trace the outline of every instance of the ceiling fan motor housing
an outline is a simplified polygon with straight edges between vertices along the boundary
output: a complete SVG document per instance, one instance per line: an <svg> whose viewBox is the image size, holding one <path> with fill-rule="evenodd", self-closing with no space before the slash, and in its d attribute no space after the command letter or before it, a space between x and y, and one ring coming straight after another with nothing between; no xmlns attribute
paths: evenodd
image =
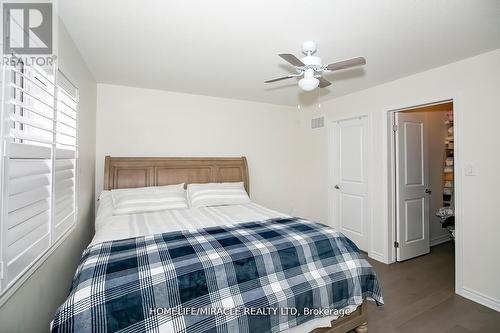
<svg viewBox="0 0 500 333"><path fill-rule="evenodd" d="M306 66L316 66L320 67L322 66L322 62L320 57L309 55L311 56L307 56L300 59Z"/></svg>
<svg viewBox="0 0 500 333"><path fill-rule="evenodd" d="M313 69L314 73L320 75L323 71L324 70L322 65L321 58L316 56L312 56L310 55L300 59L305 65L304 67L297 69L297 73L302 73L308 69Z"/></svg>

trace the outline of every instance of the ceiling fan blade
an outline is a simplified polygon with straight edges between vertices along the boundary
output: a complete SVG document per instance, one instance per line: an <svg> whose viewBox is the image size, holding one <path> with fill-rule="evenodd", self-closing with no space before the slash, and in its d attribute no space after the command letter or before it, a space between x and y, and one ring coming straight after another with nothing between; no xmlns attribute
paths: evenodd
<svg viewBox="0 0 500 333"><path fill-rule="evenodd" d="M318 78L319 82L319 87L322 88L326 87L332 84L331 82L327 80L322 77L320 77Z"/></svg>
<svg viewBox="0 0 500 333"><path fill-rule="evenodd" d="M302 67L306 65L305 64L293 54L279 54L280 57L286 61L294 66L298 67Z"/></svg>
<svg viewBox="0 0 500 333"><path fill-rule="evenodd" d="M366 59L363 57L357 57L350 59L341 61L329 64L326 67L327 70L332 71L344 69L352 67L366 64Z"/></svg>
<svg viewBox="0 0 500 333"><path fill-rule="evenodd" d="M265 81L263 82L266 83L270 83L282 80L291 78L296 77L298 76L296 75L289 75L287 76L286 76L278 78L272 79Z"/></svg>

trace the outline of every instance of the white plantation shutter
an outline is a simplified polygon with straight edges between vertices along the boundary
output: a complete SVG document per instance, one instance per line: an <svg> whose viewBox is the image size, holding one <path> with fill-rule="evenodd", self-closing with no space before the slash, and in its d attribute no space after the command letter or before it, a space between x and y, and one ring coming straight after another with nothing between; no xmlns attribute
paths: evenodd
<svg viewBox="0 0 500 333"><path fill-rule="evenodd" d="M34 264L76 223L77 130L77 98L76 87L73 93L58 86L59 74L56 80L54 73L48 73L40 68L21 65L16 67L2 67L2 125L0 133L2 140L1 152L2 156L1 173L0 212L1 216L0 233L0 294L11 286Z"/></svg>
<svg viewBox="0 0 500 333"><path fill-rule="evenodd" d="M54 235L57 240L60 237L75 223L76 217L76 173L77 151L77 107L78 105L76 88L69 82L62 73L58 73L57 108L56 135L55 160L55 170L54 225Z"/></svg>
<svg viewBox="0 0 500 333"><path fill-rule="evenodd" d="M9 158L7 213L7 228L4 228L6 244L4 246L6 252L3 256L6 284L10 283L18 276L37 258L50 247L50 203L51 161L49 152L48 156L36 155L26 155L22 158Z"/></svg>
<svg viewBox="0 0 500 333"><path fill-rule="evenodd" d="M4 68L4 93L5 99L3 107L4 126L4 152L2 228L2 266L3 270L2 289L8 286L50 247L52 175L52 150L54 134L54 81L49 74L27 66L19 66L15 68Z"/></svg>

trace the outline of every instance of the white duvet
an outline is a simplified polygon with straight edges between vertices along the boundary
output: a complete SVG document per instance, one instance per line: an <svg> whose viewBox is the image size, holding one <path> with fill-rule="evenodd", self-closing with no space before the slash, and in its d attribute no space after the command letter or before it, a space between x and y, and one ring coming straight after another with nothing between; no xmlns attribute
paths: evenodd
<svg viewBox="0 0 500 333"><path fill-rule="evenodd" d="M95 234L91 244L95 244L103 242L181 230L194 230L206 227L265 220L270 218L285 217L289 216L266 208L255 203L251 203L239 205L219 206L184 209L176 209L145 213L124 215L112 215L113 207L110 191L103 191L100 196L95 224ZM337 319L337 315L327 317L317 318L285 331L287 333L305 333L320 327L331 327L331 321ZM343 310L355 311L356 306L351 306Z"/></svg>

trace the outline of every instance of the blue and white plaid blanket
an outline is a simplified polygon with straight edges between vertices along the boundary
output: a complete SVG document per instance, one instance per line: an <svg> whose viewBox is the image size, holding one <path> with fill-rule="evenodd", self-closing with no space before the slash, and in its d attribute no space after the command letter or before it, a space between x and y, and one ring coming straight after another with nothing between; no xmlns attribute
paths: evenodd
<svg viewBox="0 0 500 333"><path fill-rule="evenodd" d="M210 332L277 332L296 326L315 317L304 313L309 309L342 309L351 305L360 305L365 298L372 298L379 304L383 303L379 283L371 266L362 256L357 248L349 239L327 226L296 218L287 218L200 229L196 231L180 231L101 243L90 246L85 250L75 276L69 297L58 310L52 323L52 332L183 332L187 333Z"/></svg>

